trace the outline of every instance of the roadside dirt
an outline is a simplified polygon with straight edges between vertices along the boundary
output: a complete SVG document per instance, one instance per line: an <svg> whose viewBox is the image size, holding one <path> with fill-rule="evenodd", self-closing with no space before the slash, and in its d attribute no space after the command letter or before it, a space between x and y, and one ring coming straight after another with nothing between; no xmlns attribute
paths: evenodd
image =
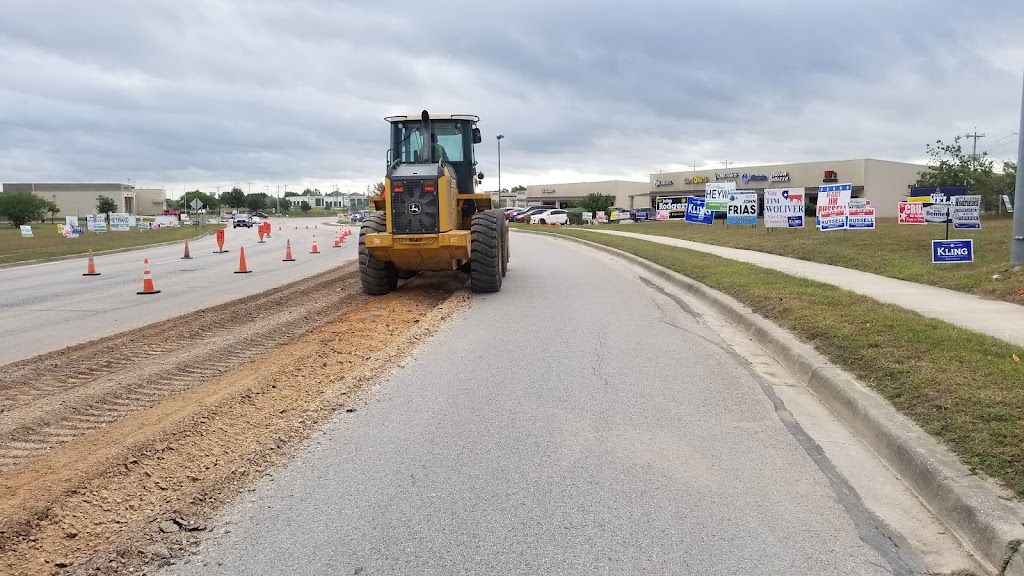
<svg viewBox="0 0 1024 576"><path fill-rule="evenodd" d="M177 561L198 543L212 515L288 455L291 449L336 414L354 410L359 396L469 302L467 289L448 275L412 279L390 296L369 299L360 292L354 263L332 272L194 314L3 367L0 377L0 574L131 574Z"/></svg>

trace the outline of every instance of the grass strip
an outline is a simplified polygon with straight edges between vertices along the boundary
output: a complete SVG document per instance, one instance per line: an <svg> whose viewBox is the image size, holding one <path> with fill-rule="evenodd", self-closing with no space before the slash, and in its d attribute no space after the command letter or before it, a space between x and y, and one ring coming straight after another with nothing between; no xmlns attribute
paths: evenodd
<svg viewBox="0 0 1024 576"><path fill-rule="evenodd" d="M1024 350L1003 341L922 316L914 312L823 283L805 279L710 254L645 241L571 229L551 233L569 235L622 250L675 271L729 295L789 331L886 398L897 409L951 449L971 468L1001 482L1024 498L1024 365L1013 357L1024 357Z"/></svg>
<svg viewBox="0 0 1024 576"><path fill-rule="evenodd" d="M989 298L1024 304L1024 298L1016 295L1024 287L1024 270L1013 270L1009 265L1012 220L1005 218L986 218L980 230L950 230L950 238L974 239L975 262L962 264L931 264L931 240L945 238L945 225L900 225L893 219L877 219L876 230L852 230L821 232L815 229L812 217L809 224L801 229L769 230L763 227L727 226L718 221L712 226L701 226L678 221L669 221L612 225L603 229L669 237L728 247L752 250L859 270L899 279L946 288ZM996 274L1003 278L992 279Z"/></svg>
<svg viewBox="0 0 1024 576"><path fill-rule="evenodd" d="M70 239L59 235L56 224L34 224L32 238L23 238L19 228L0 228L0 264L19 262L71 255L85 255L90 248L95 252L123 248L129 248L195 238L213 232L220 225L209 225L205 227L186 226L178 228L161 228L144 231L135 229L125 232L86 233L78 238Z"/></svg>

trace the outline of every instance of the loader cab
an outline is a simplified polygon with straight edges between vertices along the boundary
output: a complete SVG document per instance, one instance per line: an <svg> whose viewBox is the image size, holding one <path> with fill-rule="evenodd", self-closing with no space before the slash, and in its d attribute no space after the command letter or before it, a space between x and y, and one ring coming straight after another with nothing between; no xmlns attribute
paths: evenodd
<svg viewBox="0 0 1024 576"><path fill-rule="evenodd" d="M401 165L437 164L440 172L440 164L448 164L455 177L458 194L473 194L476 176L474 146L481 141L480 132L476 125L480 118L470 115L445 115L429 119L431 137L429 143L425 124L420 116L402 116L390 117L386 119L391 125L391 136L388 157L388 174Z"/></svg>

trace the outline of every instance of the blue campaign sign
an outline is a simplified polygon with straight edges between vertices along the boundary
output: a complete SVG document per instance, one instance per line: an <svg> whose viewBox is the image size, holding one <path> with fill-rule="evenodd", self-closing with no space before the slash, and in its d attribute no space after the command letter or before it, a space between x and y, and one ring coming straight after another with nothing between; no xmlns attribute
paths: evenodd
<svg viewBox="0 0 1024 576"><path fill-rule="evenodd" d="M932 263L948 263L973 262L973 239L968 239L964 240L932 240Z"/></svg>
<svg viewBox="0 0 1024 576"><path fill-rule="evenodd" d="M910 197L920 197L931 196L932 202L941 203L946 203L950 201L949 199L955 196L968 195L968 188L965 186L942 186L938 187L912 187Z"/></svg>
<svg viewBox="0 0 1024 576"><path fill-rule="evenodd" d="M691 223L711 225L714 221L714 212L705 210L705 198L692 197L688 199L686 206L686 213L685 220Z"/></svg>

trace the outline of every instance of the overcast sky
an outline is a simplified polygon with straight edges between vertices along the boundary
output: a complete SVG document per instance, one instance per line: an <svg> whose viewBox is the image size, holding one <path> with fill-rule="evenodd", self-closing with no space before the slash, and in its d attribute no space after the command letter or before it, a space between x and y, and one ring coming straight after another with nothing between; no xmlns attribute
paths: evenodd
<svg viewBox="0 0 1024 576"><path fill-rule="evenodd" d="M140 187L166 187L174 197L187 189L234 185L275 193L278 185L359 191L383 177L388 135L384 115L421 111L479 114L484 140L477 153L487 190L497 188L497 134L501 133L502 186L616 178L646 180L651 172L687 169L691 163L719 169L725 159L736 165L868 157L923 162L926 143L974 131L986 134L978 146L998 158L1015 158L1024 65L1024 1L864 0L853 1L753 0L607 2L602 0L427 1L249 0L0 0L0 181L128 181Z"/></svg>

